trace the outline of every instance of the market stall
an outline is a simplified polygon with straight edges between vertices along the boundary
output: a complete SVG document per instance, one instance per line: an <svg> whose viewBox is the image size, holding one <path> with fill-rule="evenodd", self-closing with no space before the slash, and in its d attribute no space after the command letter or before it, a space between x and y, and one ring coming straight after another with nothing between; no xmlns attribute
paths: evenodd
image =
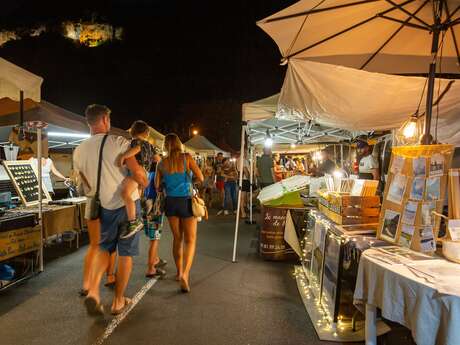
<svg viewBox="0 0 460 345"><path fill-rule="evenodd" d="M212 157L212 158L216 157L219 152L224 154L224 157L229 157L230 155L229 153L221 149L214 144L205 137L201 135L194 135L191 139L187 141L184 145L192 150L197 154L202 156L206 159L208 157Z"/></svg>
<svg viewBox="0 0 460 345"><path fill-rule="evenodd" d="M459 337L449 324L458 318L458 308L455 303L459 285L452 276L456 270L440 270L436 272L413 268L419 262L437 260L445 261L434 254L441 242L438 238L450 165L454 147L459 145L460 85L457 80L437 78L447 73L451 79L460 76L458 42L456 37L460 34L459 19L456 1L444 0L433 2L413 1L398 3L389 1L349 2L336 1L318 2L303 0L257 23L276 42L288 67L278 104L279 118L295 121L313 121L321 125L363 131L392 130L394 140L391 160L382 200L374 209L364 186L360 183L351 186L331 180L326 182L328 193L323 195L320 207L328 217L316 216L310 227L313 234L304 240L304 260L309 260L298 272L299 289L312 319L319 318L317 330L319 336L350 340L343 331L349 326L337 314L339 299L333 298L347 279L337 279L348 265L341 262L346 243L362 241L335 232L340 222L366 222L363 217L373 218L373 223L364 225L365 230L372 230L378 240L388 242L381 252L374 249L362 253L364 249L375 246L375 237L362 243L356 256L365 258L355 263L356 271L352 280L356 286L351 289L358 306L366 303L366 327L360 326L362 340L365 332L366 344L376 345L376 335L385 330L376 328L376 307L381 308L384 316L411 328L414 339L421 344L459 344ZM434 279L454 285L454 289L436 288L447 295L440 308L431 290L411 281L413 277L422 278L431 289ZM350 189L345 195L353 196L355 185L362 189L358 200L347 200L338 186ZM443 246L458 254L458 243L442 239ZM314 316L308 296L314 297L319 312ZM346 318L353 332L356 328L356 315ZM354 307L352 295L345 304L351 311ZM421 321L426 314L430 316L429 327ZM397 265L411 266L410 274ZM333 241L330 256L325 252ZM450 198L449 207L458 202ZM438 312L447 306L448 312Z"/></svg>
<svg viewBox="0 0 460 345"><path fill-rule="evenodd" d="M243 125L241 135L241 147L240 152L247 152L250 170L250 222L252 223L253 216L252 211L252 197L254 181L253 180L255 160L255 149L268 143L273 148L279 152L288 152L294 150L294 145L299 154L303 149L305 154L313 149L322 148L331 143L337 144L342 143L348 144L351 139L362 132L356 132L323 126L317 124L312 121L288 120L279 117L277 114L279 95L274 95L258 101L243 104L242 109L242 117ZM239 167L240 175L239 186L240 184L240 191L238 197L238 209L240 208L243 165L244 155L240 155ZM239 213L237 213L237 217L235 225L234 247L233 254L233 261L236 261L236 255L239 221Z"/></svg>

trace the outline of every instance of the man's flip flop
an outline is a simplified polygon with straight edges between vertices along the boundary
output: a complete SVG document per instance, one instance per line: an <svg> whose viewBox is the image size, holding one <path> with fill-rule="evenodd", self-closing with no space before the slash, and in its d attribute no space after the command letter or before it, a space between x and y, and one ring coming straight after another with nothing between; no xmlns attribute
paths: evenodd
<svg viewBox="0 0 460 345"><path fill-rule="evenodd" d="M122 308L116 310L112 310L111 313L112 315L116 316L122 314L129 306L132 302L132 300L130 298L124 297L125 304L124 305Z"/></svg>
<svg viewBox="0 0 460 345"><path fill-rule="evenodd" d="M102 304L97 302L95 298L91 297L86 297L84 301L84 304L86 308L88 315L89 315L93 317L99 317L104 315L104 309Z"/></svg>
<svg viewBox="0 0 460 345"><path fill-rule="evenodd" d="M163 279L166 275L166 271L160 268L156 267L156 272L152 274L147 273L145 276L147 278L154 278L158 277L159 279Z"/></svg>

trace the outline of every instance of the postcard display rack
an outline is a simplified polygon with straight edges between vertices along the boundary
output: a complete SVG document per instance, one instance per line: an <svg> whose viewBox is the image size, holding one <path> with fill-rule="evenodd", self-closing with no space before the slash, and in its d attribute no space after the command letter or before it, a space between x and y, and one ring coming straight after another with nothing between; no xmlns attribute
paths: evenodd
<svg viewBox="0 0 460 345"><path fill-rule="evenodd" d="M301 242L302 251L301 266L296 267L295 272L298 288L306 309L311 319L319 338L326 341L364 341L364 328L362 320L358 322L358 311L353 305L353 295L360 256L365 249L385 245L384 241L377 240L375 236L377 224L363 225L340 225L332 221L324 214L317 210L311 210L308 216L305 236ZM381 321L378 325L378 335L386 333L390 329Z"/></svg>
<svg viewBox="0 0 460 345"><path fill-rule="evenodd" d="M438 236L441 218L434 213L442 214L446 193L448 171L451 164L454 149L453 145L420 145L418 146L406 146L393 148L388 178L385 188L384 196L377 234L378 238L417 251L429 253L436 251L436 241Z"/></svg>

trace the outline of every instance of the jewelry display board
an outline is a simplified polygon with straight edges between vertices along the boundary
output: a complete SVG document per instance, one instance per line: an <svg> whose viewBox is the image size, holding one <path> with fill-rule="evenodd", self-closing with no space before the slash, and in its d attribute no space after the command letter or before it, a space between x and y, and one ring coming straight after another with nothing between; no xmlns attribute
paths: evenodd
<svg viewBox="0 0 460 345"><path fill-rule="evenodd" d="M39 198L38 178L38 174L31 161L3 161L3 164L22 202L26 206L30 206L38 204ZM42 199L44 203L46 203L52 200L44 184L42 182Z"/></svg>
<svg viewBox="0 0 460 345"><path fill-rule="evenodd" d="M433 214L433 212L442 213L446 192L448 171L451 165L454 148L452 145L420 145L416 146L393 147L391 160L377 232L377 238L422 252L434 252L436 248L436 240L438 236L440 224L440 217Z"/></svg>

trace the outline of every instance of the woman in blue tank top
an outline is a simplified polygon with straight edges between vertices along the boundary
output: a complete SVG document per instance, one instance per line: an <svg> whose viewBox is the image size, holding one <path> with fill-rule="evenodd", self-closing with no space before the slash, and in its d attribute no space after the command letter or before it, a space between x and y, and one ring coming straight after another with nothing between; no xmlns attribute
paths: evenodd
<svg viewBox="0 0 460 345"><path fill-rule="evenodd" d="M165 203L165 212L174 238L173 243L173 253L177 271L176 279L180 282L180 287L183 292L190 292L189 276L195 252L196 242L197 220L193 215L191 199L193 190L191 172L198 182L202 182L204 179L203 175L196 163L190 155L182 153L182 143L176 134L167 134L164 140L164 147L167 152L167 157L158 164L157 174L155 184L157 191L161 189L165 192L166 196Z"/></svg>

